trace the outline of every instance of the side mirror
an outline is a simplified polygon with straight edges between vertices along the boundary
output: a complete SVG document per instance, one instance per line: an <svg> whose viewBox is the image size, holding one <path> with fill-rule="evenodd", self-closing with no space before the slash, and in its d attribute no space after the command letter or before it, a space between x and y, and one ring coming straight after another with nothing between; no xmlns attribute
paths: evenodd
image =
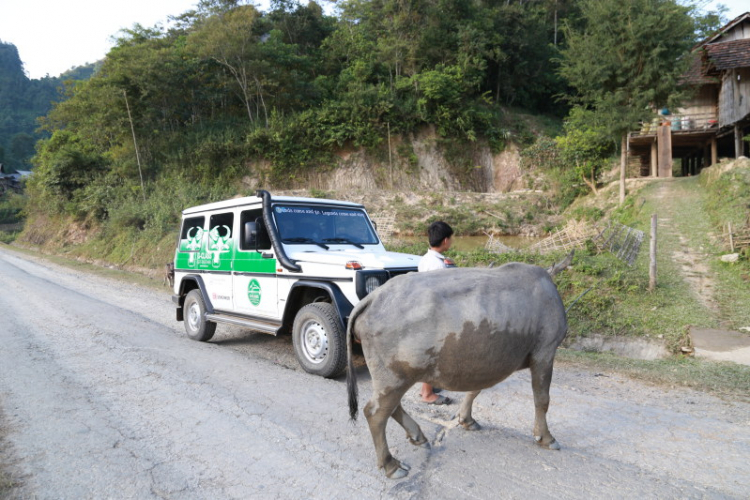
<svg viewBox="0 0 750 500"><path fill-rule="evenodd" d="M249 221L244 223L244 236L243 247L246 249L256 249L257 237L257 223Z"/></svg>

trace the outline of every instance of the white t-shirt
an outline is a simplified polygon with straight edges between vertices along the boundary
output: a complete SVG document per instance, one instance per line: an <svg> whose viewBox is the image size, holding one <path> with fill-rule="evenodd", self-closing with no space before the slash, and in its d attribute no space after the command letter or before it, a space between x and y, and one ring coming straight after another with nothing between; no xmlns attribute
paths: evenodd
<svg viewBox="0 0 750 500"><path fill-rule="evenodd" d="M442 269L448 267L445 261L445 257L440 253L434 250L429 249L425 255L421 259L418 265L418 271L421 272Z"/></svg>

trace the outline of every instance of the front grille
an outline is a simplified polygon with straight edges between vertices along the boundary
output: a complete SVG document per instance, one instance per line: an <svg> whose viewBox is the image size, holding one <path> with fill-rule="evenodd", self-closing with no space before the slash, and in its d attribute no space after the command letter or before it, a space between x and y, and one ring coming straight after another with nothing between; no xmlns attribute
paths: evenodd
<svg viewBox="0 0 750 500"><path fill-rule="evenodd" d="M411 267L407 268L390 268L386 269L387 273L388 271L389 279L400 275L407 274L411 272L417 272L417 268L415 267Z"/></svg>

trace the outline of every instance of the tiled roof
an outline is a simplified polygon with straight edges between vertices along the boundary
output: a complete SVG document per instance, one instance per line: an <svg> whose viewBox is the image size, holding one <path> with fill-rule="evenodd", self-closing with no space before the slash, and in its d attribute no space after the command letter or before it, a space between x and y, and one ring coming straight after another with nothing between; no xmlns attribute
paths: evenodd
<svg viewBox="0 0 750 500"><path fill-rule="evenodd" d="M702 57L703 51L701 50L692 52L689 56L691 60L689 69L684 73L680 79L680 84L695 85L704 85L718 82L716 78L706 74L705 61L704 57Z"/></svg>
<svg viewBox="0 0 750 500"><path fill-rule="evenodd" d="M715 69L719 71L736 68L750 67L750 39L741 39L732 41L709 44L705 46L710 63Z"/></svg>

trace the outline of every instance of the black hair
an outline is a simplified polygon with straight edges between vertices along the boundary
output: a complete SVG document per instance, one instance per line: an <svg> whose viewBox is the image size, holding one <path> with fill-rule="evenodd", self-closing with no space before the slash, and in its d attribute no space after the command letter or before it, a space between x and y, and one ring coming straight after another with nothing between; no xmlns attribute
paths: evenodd
<svg viewBox="0 0 750 500"><path fill-rule="evenodd" d="M431 247L436 247L440 245L445 238L450 238L453 234L453 229L446 223L442 221L436 221L429 226L428 231L429 243Z"/></svg>

